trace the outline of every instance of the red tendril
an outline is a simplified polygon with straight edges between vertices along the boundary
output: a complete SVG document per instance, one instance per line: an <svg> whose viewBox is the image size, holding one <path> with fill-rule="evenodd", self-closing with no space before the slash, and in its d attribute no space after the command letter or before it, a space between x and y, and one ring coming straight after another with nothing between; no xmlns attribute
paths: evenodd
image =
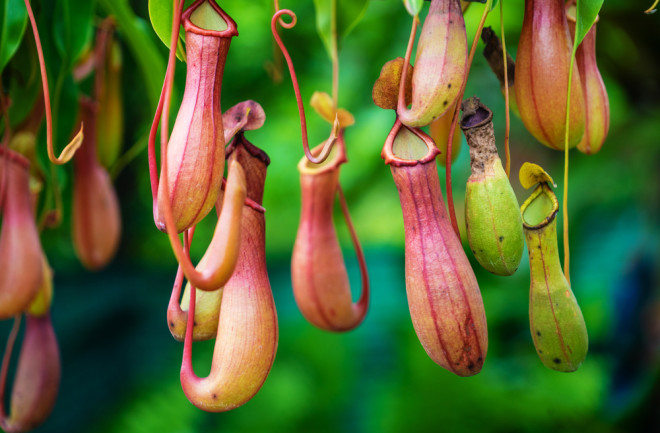
<svg viewBox="0 0 660 433"><path fill-rule="evenodd" d="M463 82L460 92L457 97L457 102L448 138L446 161L446 183L448 210L453 228L457 236L460 238L460 234L457 221L454 205L452 189L451 168L451 163L452 143L458 119L461 106L460 102L463 97L467 83L467 78ZM465 76L469 77L470 68L475 54L478 41L480 36L487 16L489 11L486 6L475 35L470 51Z"/></svg>
<svg viewBox="0 0 660 433"><path fill-rule="evenodd" d="M337 185L337 191L338 197L342 212L354 246L360 270L362 283L362 293L357 303L359 314L364 315L369 304L370 290L370 286L366 263L365 257L351 218L343 191L340 185Z"/></svg>
<svg viewBox="0 0 660 433"><path fill-rule="evenodd" d="M416 14L413 18L413 22L411 28L411 32L410 34L402 69L399 85L398 106L398 111L404 111L407 107L405 99L405 89L407 78L408 69L410 62L417 29L419 23L419 19Z"/></svg>
<svg viewBox="0 0 660 433"><path fill-rule="evenodd" d="M156 204L159 181L158 176L158 170L156 159L155 141L159 124L162 123L161 128L161 147L167 145L168 137L169 133L168 129L169 117L169 101L171 94L174 78L174 73L176 57L176 46L179 36L181 16L183 11L184 1L173 0L174 11L172 29L172 36L170 42L170 50L168 60L168 64L161 93L150 131L148 142L148 157L152 196L154 203L154 211L156 208Z"/></svg>
<svg viewBox="0 0 660 433"><path fill-rule="evenodd" d="M47 144L48 158L53 164L62 165L69 161L73 156L82 143L83 135L83 127L82 122L80 130L70 143L63 149L59 157L55 157L53 142L53 133L52 116L49 90L46 67L39 35L36 23L29 0L24 0L35 40L40 69L43 91L47 129Z"/></svg>
<svg viewBox="0 0 660 433"><path fill-rule="evenodd" d="M508 77L508 68L506 50L504 27L503 8L503 0L500 0L500 19L501 29L502 53L504 68L505 98L505 120L506 124L505 131L505 170L507 177L510 177L510 167L511 163L510 152L510 144L509 140L510 134L510 101Z"/></svg>
<svg viewBox="0 0 660 433"><path fill-rule="evenodd" d="M335 120L330 136L325 142L323 147L318 157L314 157L311 152L309 146L306 119L301 94L292 60L277 31L277 25L278 21L285 29L291 29L296 25L297 17L293 11L287 9L283 9L277 11L273 16L271 22L271 29L273 36L284 56L289 70L298 106L302 135L303 148L305 155L310 162L317 164L324 162L327 158L336 140L337 132L339 127L337 117ZM285 23L281 17L283 15L288 15L291 19L291 23Z"/></svg>

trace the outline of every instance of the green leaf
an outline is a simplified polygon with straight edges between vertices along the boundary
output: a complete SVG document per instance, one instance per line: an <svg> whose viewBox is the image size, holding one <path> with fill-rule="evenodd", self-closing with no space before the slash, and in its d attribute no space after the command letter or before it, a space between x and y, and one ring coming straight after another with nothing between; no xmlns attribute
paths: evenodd
<svg viewBox="0 0 660 433"><path fill-rule="evenodd" d="M42 86L34 39L31 37L24 37L16 53L6 67L9 84L9 95L12 102L10 115L11 125L14 127L24 120L33 108L37 97L42 92Z"/></svg>
<svg viewBox="0 0 660 433"><path fill-rule="evenodd" d="M119 31L125 36L124 40L131 52L143 75L152 111L157 107L166 67L164 58L159 51L152 31L146 21L136 16L127 0L98 0L101 7L109 14L117 19Z"/></svg>
<svg viewBox="0 0 660 433"><path fill-rule="evenodd" d="M319 35L332 59L332 29L331 25L332 17L332 8L333 2L336 2L336 20L337 42L340 46L342 41L356 27L363 17L367 9L369 2L368 0L314 0L316 12L316 24Z"/></svg>
<svg viewBox="0 0 660 433"><path fill-rule="evenodd" d="M55 46L63 61L68 68L72 67L81 55L90 42L92 37L93 13L95 4L94 0L85 1L67 0L58 0L56 4L53 18L54 24L54 40Z"/></svg>
<svg viewBox="0 0 660 433"><path fill-rule="evenodd" d="M169 50L172 33L173 0L149 0L148 5L149 15L153 29L164 44ZM185 52L181 43L181 40L177 45L177 57L184 62L185 56ZM184 8L192 4L194 0L186 0ZM183 40L184 36L184 32L180 31L180 39Z"/></svg>
<svg viewBox="0 0 660 433"><path fill-rule="evenodd" d="M577 0L576 11L576 21L575 44L576 46L580 44L593 25L603 4L604 0Z"/></svg>
<svg viewBox="0 0 660 433"><path fill-rule="evenodd" d="M500 0L492 0L490 7L489 13L491 11L498 5L499 1Z"/></svg>
<svg viewBox="0 0 660 433"><path fill-rule="evenodd" d="M417 16L422 9L423 7L424 0L403 0L404 5L408 12L411 16Z"/></svg>
<svg viewBox="0 0 660 433"><path fill-rule="evenodd" d="M24 4L23 0L2 0L0 8L0 75L7 64L16 52L24 35L27 23L27 10Z"/></svg>

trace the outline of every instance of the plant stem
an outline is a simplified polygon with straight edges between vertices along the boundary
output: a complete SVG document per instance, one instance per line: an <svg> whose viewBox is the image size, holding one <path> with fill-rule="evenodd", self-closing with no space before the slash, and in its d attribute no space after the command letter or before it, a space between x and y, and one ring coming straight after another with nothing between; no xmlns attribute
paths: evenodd
<svg viewBox="0 0 660 433"><path fill-rule="evenodd" d="M503 11L503 0L500 0L500 17L501 31L502 53L504 68L505 101L505 120L506 124L505 131L505 141L504 145L505 149L505 170L506 174L510 179L510 166L511 164L509 140L510 134L510 105L509 96L508 73L507 54L506 50L505 37Z"/></svg>
<svg viewBox="0 0 660 433"><path fill-rule="evenodd" d="M189 296L189 303L187 321L184 342L184 349L183 354L182 369L187 369L195 376L194 369L192 362L192 352L193 334L195 322L196 296L197 289L191 283L191 288ZM184 245L184 253L190 261L190 243L193 237L189 235L187 230L183 235Z"/></svg>
<svg viewBox="0 0 660 433"><path fill-rule="evenodd" d="M405 96L405 89L407 78L408 68L410 61L418 24L420 20L416 14L413 18L413 22L411 28L411 30L402 69L399 85L398 107L397 111L404 111L407 107Z"/></svg>
<svg viewBox="0 0 660 433"><path fill-rule="evenodd" d="M350 234L352 242L354 246L360 270L362 282L362 293L358 302L358 305L366 309L369 302L370 290L370 286L366 263L363 251L350 216L344 193L340 185L337 185L337 191L338 197L344 218Z"/></svg>
<svg viewBox="0 0 660 433"><path fill-rule="evenodd" d="M336 0L332 0L331 13L331 44L333 73L332 84L332 97L335 110L338 108L338 98L339 76L338 44L337 37L337 33Z"/></svg>
<svg viewBox="0 0 660 433"><path fill-rule="evenodd" d="M34 15L29 0L24 0L30 22L35 40L40 69L43 91L47 129L47 147L48 157L51 162L58 165L64 164L70 160L75 152L76 144L79 146L82 139L82 124L80 131L68 145L64 148L59 157L55 157L53 141L53 124L48 81L47 76L47 72L41 43ZM69 149L73 147L73 152ZM58 76L58 82L61 80Z"/></svg>
<svg viewBox="0 0 660 433"><path fill-rule="evenodd" d="M210 275L197 270L186 253L175 230L175 226L168 180L167 145L169 139L168 124L170 103L174 77L175 43L178 38L182 13L185 0L174 0L174 5L172 38L170 46L170 57L162 98L162 114L156 116L155 123L161 116L161 144L160 149L164 189L163 212L165 230L176 258L191 286L205 290L214 290L229 279L235 263L232 259L226 260L226 256L218 261L221 265ZM223 222L220 216L217 224L221 225L226 233L236 234L234 223L236 219L240 220L240 211L236 212L237 203L239 200L243 204L245 197L245 180L243 170L239 163L235 163L238 171L234 178L236 183L231 192L227 191L223 203L223 215L229 215L228 220ZM225 253L232 254L231 250L236 246L229 235L224 238L230 246L225 245ZM155 152L155 143L152 143L152 135L156 133L153 125L150 134L150 152ZM234 175L230 165L227 178L228 182ZM225 281L212 289L210 287L215 284L217 280ZM184 235L184 244L188 237ZM225 210L226 206L232 210Z"/></svg>
<svg viewBox="0 0 660 433"><path fill-rule="evenodd" d="M277 22L279 21L281 26L287 29L294 27L297 21L297 17L293 11L286 9L281 9L274 14L271 21L271 30L274 38L286 60L290 74L298 107L301 127L303 149L306 157L311 163L320 164L326 160L336 140L336 135L338 127L338 122L336 121L330 136L326 141L321 151L317 157L311 154L309 146L306 119L301 94L292 60L277 31ZM293 20L289 23L285 23L280 16L287 15Z"/></svg>
<svg viewBox="0 0 660 433"><path fill-rule="evenodd" d="M489 0L484 8L483 14L474 37L469 56L465 74L466 78L463 83L460 91L457 96L457 101L450 130L448 137L448 142L446 160L446 190L447 195L448 211L453 228L457 236L460 238L460 234L457 222L454 205L452 189L451 168L451 163L452 143L459 116L462 100L465 90L472 62L476 51L476 47L490 9L491 2Z"/></svg>
<svg viewBox="0 0 660 433"><path fill-rule="evenodd" d="M564 150L564 191L562 203L563 223L564 265L564 274L570 286L570 259L569 236L568 203L568 187L569 165L569 137L570 115L570 104L572 85L572 77L574 68L576 52L578 46L577 39L574 39L570 62L568 80L565 125Z"/></svg>
<svg viewBox="0 0 660 433"><path fill-rule="evenodd" d="M155 143L158 127L162 122L161 129L161 147L167 145L168 137L169 106L174 78L176 55L175 49L179 36L181 16L184 4L184 0L177 4L177 0L173 0L173 18L172 35L170 43L170 48L167 67L163 85L154 117L149 134L148 145L148 161L153 202L156 203L159 182L158 175L158 168L156 160L156 156Z"/></svg>

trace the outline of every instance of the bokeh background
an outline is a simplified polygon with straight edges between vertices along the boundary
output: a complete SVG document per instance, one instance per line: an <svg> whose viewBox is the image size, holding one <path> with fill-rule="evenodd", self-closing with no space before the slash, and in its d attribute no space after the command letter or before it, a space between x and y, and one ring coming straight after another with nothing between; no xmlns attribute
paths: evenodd
<svg viewBox="0 0 660 433"><path fill-rule="evenodd" d="M602 151L592 157L571 151L569 194L572 287L583 311L591 340L588 358L576 373L564 374L546 369L537 357L529 332L528 311L529 269L526 252L519 270L513 277L496 277L482 270L468 252L480 284L488 320L489 352L481 374L459 379L433 363L419 344L409 317L404 284L403 223L397 192L380 152L395 115L373 105L371 88L384 62L404 54L412 20L399 0L371 0L364 17L341 45L339 105L353 112L357 123L346 131L349 163L342 167L341 181L365 252L372 284L372 305L362 326L346 334L329 334L308 324L297 309L292 294L289 262L299 218L299 183L296 165L303 154L296 106L289 76L269 34L272 5L266 1L223 0L220 4L237 22L240 36L233 40L224 76L222 103L224 109L248 98L260 102L268 118L264 127L245 135L271 157L265 192L268 270L279 317L279 347L271 373L260 392L243 407L224 414L207 414L190 405L178 381L183 346L172 339L164 318L177 267L166 236L154 228L144 139L164 75L167 51L150 28L147 0L98 0L93 3L95 18L123 11L117 33L123 52L122 93L125 111L125 148L143 147L115 178L122 209L123 234L120 250L111 265L98 273L87 272L77 261L72 247L69 212L60 228L43 233L44 247L55 273L55 295L52 315L61 350L62 374L60 394L52 415L37 432L437 432L607 432L660 431L660 231L659 227L660 169L660 16L642 14L652 1L606 0L598 24L597 58L611 101L611 129ZM295 29L281 31L295 63L306 105L314 91L331 92L331 63L316 31L314 1L281 0L281 6L295 10L299 19ZM536 143L517 117L511 116L512 184L521 203L527 196L517 180L517 170L525 160L542 165L558 182L563 176L563 155ZM498 145L503 156L504 102L496 79L481 55L480 45L469 78L465 97L476 95L493 109ZM505 25L508 49L514 56L523 14L523 0L505 0ZM462 226L463 191L469 172L469 153L464 141L453 171L454 195ZM47 12L51 8L57 21L57 3L33 1L47 45L50 31L88 31L68 23L58 27ZM345 223L337 212L337 226L354 289L359 290L359 274ZM195 344L195 372L204 376L209 369L213 342ZM308 110L310 142L325 140L330 126ZM192 256L200 258L215 223L211 217L198 230ZM468 39L471 44L483 6L475 3L466 14ZM59 132L65 138L73 128L75 115L62 107ZM66 210L70 208L70 167L61 170ZM178 62L175 98L180 98L184 86L185 64ZM131 41L139 33L149 51L137 52ZM499 34L499 7L486 21ZM6 336L11 325L6 321L0 327Z"/></svg>

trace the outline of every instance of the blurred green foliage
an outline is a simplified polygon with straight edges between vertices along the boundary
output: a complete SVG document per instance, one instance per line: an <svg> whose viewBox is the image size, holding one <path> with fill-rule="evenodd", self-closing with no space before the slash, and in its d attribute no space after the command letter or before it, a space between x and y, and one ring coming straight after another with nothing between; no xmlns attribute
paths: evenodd
<svg viewBox="0 0 660 433"><path fill-rule="evenodd" d="M371 103L371 88L384 62L404 54L411 21L401 1L371 0L363 18L343 42L340 58L339 106L352 111L357 123L346 131L349 162L343 167L341 179L356 227L365 248L373 288L372 305L363 326L345 335L334 335L312 328L297 311L291 290L289 263L299 216L299 188L296 164L303 155L297 111L289 76L270 33L271 2L227 0L219 3L237 22L240 35L232 43L224 75L222 109L249 98L260 102L268 118L264 127L245 136L271 156L265 194L268 265L280 323L280 343L272 372L257 396L243 407L225 414L207 414L192 407L178 385L182 346L170 337L164 315L177 267L166 236L154 227L145 148L118 176L116 184L121 203L124 230L121 249L111 267L92 275L77 263L71 243L69 211L61 228L43 233L44 248L55 271L54 323L63 355L61 392L53 414L37 432L398 432L605 432L658 431L660 323L660 173L660 95L659 18L641 13L648 3L606 0L598 24L598 61L611 101L611 129L602 151L593 157L571 152L569 195L573 289L584 313L590 337L590 353L577 373L563 374L546 369L537 358L529 333L528 308L529 269L525 259L514 277L492 277L473 262L483 295L488 320L490 349L483 371L473 378L457 378L436 365L426 356L412 328L405 298L402 219L397 192L379 152L395 117ZM56 1L33 2L42 34L55 108L57 142L61 147L75 126L77 94L89 91L90 83L74 84L69 71L91 37L91 26L108 13L117 15L117 35L124 51L125 150L140 140L150 126L168 52L150 27L146 0ZM280 31L293 57L306 104L314 91L331 92L332 69L323 42L317 35L314 1L279 1L299 15L296 28ZM563 176L563 155L538 144L514 116L511 130L512 182L520 203L526 196L515 175L525 160L542 165L556 180ZM478 53L469 77L465 96L478 95L493 111L498 145L504 142L504 102L496 79ZM504 1L506 42L513 56L522 19L523 0ZM462 198L469 171L468 147L464 145L452 171L457 211L462 222ZM3 77L3 86L23 78L19 70L33 54L31 38L27 36ZM357 288L359 276L347 231L338 214L338 226L352 280ZM307 116L311 144L326 139L330 126L313 113ZM212 343L196 344L194 356L197 374L204 375L210 364ZM198 228L192 255L199 260L215 223L212 217ZM465 16L470 43L484 5L473 4ZM70 166L56 172L62 182L66 210L70 209ZM175 108L184 88L185 64L177 62ZM495 8L486 22L499 33L499 8ZM19 108L24 101L12 95ZM5 336L10 323L2 323Z"/></svg>

